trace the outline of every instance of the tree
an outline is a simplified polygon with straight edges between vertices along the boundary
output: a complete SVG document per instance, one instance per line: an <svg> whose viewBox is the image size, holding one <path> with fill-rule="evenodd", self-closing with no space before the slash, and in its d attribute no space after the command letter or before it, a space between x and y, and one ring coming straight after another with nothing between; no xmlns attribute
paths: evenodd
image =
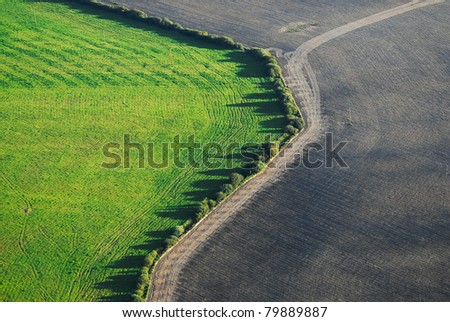
<svg viewBox="0 0 450 322"><path fill-rule="evenodd" d="M283 78L276 78L274 81L274 85L275 87L279 87L280 89L284 89L285 87L285 85L282 79Z"/></svg>
<svg viewBox="0 0 450 322"><path fill-rule="evenodd" d="M284 132L289 134L291 135L295 135L298 131L299 130L295 128L295 127L291 125L287 125L284 129Z"/></svg>
<svg viewBox="0 0 450 322"><path fill-rule="evenodd" d="M304 123L302 118L298 117L297 117L292 121L292 125L296 128L300 130L304 127Z"/></svg>
<svg viewBox="0 0 450 322"><path fill-rule="evenodd" d="M191 226L193 223L194 222L190 219L189 219L185 221L183 225L183 227L185 231L191 228Z"/></svg>
<svg viewBox="0 0 450 322"><path fill-rule="evenodd" d="M146 256L144 260L144 266L148 268L151 268L153 265L158 254L156 251L153 251L147 255Z"/></svg>
<svg viewBox="0 0 450 322"><path fill-rule="evenodd" d="M260 172L264 169L265 165L264 162L260 161L256 161L252 163L251 163L247 166L249 166L250 173L256 173Z"/></svg>
<svg viewBox="0 0 450 322"><path fill-rule="evenodd" d="M140 288L136 290L134 294L138 299L139 299L143 298L144 294L144 290L141 288Z"/></svg>
<svg viewBox="0 0 450 322"><path fill-rule="evenodd" d="M147 268L146 270L144 267L141 271L139 278L138 285L142 287L139 288L144 288L148 285L150 281Z"/></svg>
<svg viewBox="0 0 450 322"><path fill-rule="evenodd" d="M217 203L215 200L209 199L208 201L208 205L211 210L212 208L216 207Z"/></svg>
<svg viewBox="0 0 450 322"><path fill-rule="evenodd" d="M206 213L197 212L195 216L195 220L198 221L200 221L204 216L205 218Z"/></svg>
<svg viewBox="0 0 450 322"><path fill-rule="evenodd" d="M232 173L230 176L230 180L231 184L235 187L239 186L244 180L244 178L241 174L237 173Z"/></svg>
<svg viewBox="0 0 450 322"><path fill-rule="evenodd" d="M171 248L171 247L175 246L178 241L178 237L177 237L173 235L171 236L164 241L165 247L167 249Z"/></svg>
<svg viewBox="0 0 450 322"><path fill-rule="evenodd" d="M289 102L285 102L283 106L284 106L284 110L287 115L294 115L298 113L298 109L297 108L293 103Z"/></svg>
<svg viewBox="0 0 450 322"><path fill-rule="evenodd" d="M294 99L292 95L288 89L286 87L284 91L281 95L281 99L285 104L288 103L294 103Z"/></svg>
<svg viewBox="0 0 450 322"><path fill-rule="evenodd" d="M269 143L269 154L270 158L274 157L275 156L279 153L279 147L277 143L275 142L271 142L273 143Z"/></svg>
<svg viewBox="0 0 450 322"><path fill-rule="evenodd" d="M136 302L144 302L145 300L140 294L140 293L138 294L137 292L133 294L132 297L133 301ZM142 293L143 295L143 292Z"/></svg>
<svg viewBox="0 0 450 322"><path fill-rule="evenodd" d="M176 226L173 231L173 235L179 237L185 232L185 231L184 227L180 225L181 226Z"/></svg>
<svg viewBox="0 0 450 322"><path fill-rule="evenodd" d="M197 213L203 215L207 214L210 210L209 203L207 198L206 198L198 204L197 209Z"/></svg>
<svg viewBox="0 0 450 322"><path fill-rule="evenodd" d="M291 114L287 114L286 117L286 119L291 125L293 122L297 117L297 116Z"/></svg>
<svg viewBox="0 0 450 322"><path fill-rule="evenodd" d="M226 197L226 194L221 191L217 193L216 192L215 198L216 196L216 201L219 202L223 201Z"/></svg>
<svg viewBox="0 0 450 322"><path fill-rule="evenodd" d="M282 74L282 70L281 69L278 65L270 64L269 67L269 71L270 77L275 79L276 78L280 78Z"/></svg>
<svg viewBox="0 0 450 322"><path fill-rule="evenodd" d="M227 195L234 191L234 186L231 184L224 184L223 186L222 184L221 191Z"/></svg>

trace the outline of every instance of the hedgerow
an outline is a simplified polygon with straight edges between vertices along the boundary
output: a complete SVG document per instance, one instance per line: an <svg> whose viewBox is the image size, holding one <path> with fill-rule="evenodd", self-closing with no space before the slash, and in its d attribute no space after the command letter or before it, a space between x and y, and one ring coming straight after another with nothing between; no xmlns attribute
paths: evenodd
<svg viewBox="0 0 450 322"><path fill-rule="evenodd" d="M145 22L151 25L173 30L185 35L191 36L198 39L230 49L244 50L245 48L242 44L235 42L232 38L210 34L206 32L184 27L177 23L172 22L170 19L151 16L140 10L127 8L121 5L105 3L94 0L74 0L93 7L102 9L111 12L120 14L128 18L142 22Z"/></svg>

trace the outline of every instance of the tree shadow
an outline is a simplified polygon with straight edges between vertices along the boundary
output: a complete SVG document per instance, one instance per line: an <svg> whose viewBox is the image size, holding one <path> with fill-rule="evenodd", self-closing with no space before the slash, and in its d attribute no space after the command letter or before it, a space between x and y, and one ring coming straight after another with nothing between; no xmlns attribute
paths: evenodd
<svg viewBox="0 0 450 322"><path fill-rule="evenodd" d="M95 284L95 288L100 289L107 289L113 291L114 295L105 296L100 299L101 301L112 302L128 302L133 301L131 294L135 291L135 287L138 282L138 276L137 272L134 274L128 272L122 274L110 276L105 281L99 282Z"/></svg>
<svg viewBox="0 0 450 322"><path fill-rule="evenodd" d="M285 117L273 117L273 118L266 120L261 121L261 125L263 129L262 128L259 132L263 133L274 134L280 134L280 128L282 128L286 126L287 122Z"/></svg>
<svg viewBox="0 0 450 322"><path fill-rule="evenodd" d="M138 250L145 250L147 251L157 249L162 246L164 241L167 237L171 235L172 231L171 229L167 229L169 230L151 231L147 232L146 235L149 239L142 244L136 245L131 247L131 249ZM130 261L135 264L140 264L136 266L131 266L127 267L128 263L127 259L115 261L115 266L111 266L111 268L131 268L142 267L143 263L143 256L135 256L139 258L136 258L134 262L132 256L126 256L133 261Z"/></svg>
<svg viewBox="0 0 450 322"><path fill-rule="evenodd" d="M267 119L260 121L260 128L258 132L263 133L281 134L283 128L287 125L287 121L282 112L279 102L271 98L264 100L260 100L256 101L251 97L271 97L268 95L251 94L253 95L246 95L244 98L245 101L240 103L228 104L227 107L234 108L254 108L257 115L271 116L270 119Z"/></svg>
<svg viewBox="0 0 450 322"><path fill-rule="evenodd" d="M101 301L124 302L128 302L133 300L132 296L138 282L139 273L144 264L144 256L138 255L128 255L107 265L105 268L117 270L118 274L109 276L106 280L96 283L94 287L98 289L104 290L106 289L113 293L113 295L105 296L100 299ZM149 231L146 234L149 239L143 244L132 246L130 249L137 251L142 250L148 251L160 248L163 244L164 240L171 234L171 230L163 230L161 231Z"/></svg>
<svg viewBox="0 0 450 322"><path fill-rule="evenodd" d="M233 166L218 167L200 171L199 173L208 177L208 179L193 181L191 185L192 190L184 193L189 199L197 202L207 198L214 199L216 193L220 191L222 185L230 183L230 176L234 173L238 173L245 177L251 173L247 165L261 159L267 152L263 144L249 143L239 148L239 150L225 155L221 158L224 165L228 163ZM233 160L230 164L229 160Z"/></svg>
<svg viewBox="0 0 450 322"><path fill-rule="evenodd" d="M186 220L193 216L192 215L192 214L195 209L196 208L191 205L182 205L178 206L167 206L156 212L157 215L162 218L169 218L179 220ZM166 233L166 237L168 236Z"/></svg>
<svg viewBox="0 0 450 322"><path fill-rule="evenodd" d="M263 63L253 56L243 51L231 51L226 54L227 60L221 60L221 62L228 62L239 63L239 69L237 73L238 77L249 78L265 78L269 76L268 71L266 67Z"/></svg>
<svg viewBox="0 0 450 322"><path fill-rule="evenodd" d="M219 191L221 186L229 181L228 179L229 175L234 172L229 169L226 172L227 174L220 178L212 179L207 179L194 181L191 185L194 188L190 191L182 193L190 200L198 202L205 198L214 199L214 195Z"/></svg>
<svg viewBox="0 0 450 322"><path fill-rule="evenodd" d="M182 34L180 31L163 27L153 24L150 20L130 17L117 12L110 11L108 8L100 8L92 4L66 0L27 0L27 2L40 2L55 3L65 5L71 9L76 10L84 14L93 16L98 19L118 22L123 26L141 29L141 30L153 32L160 36L168 37L181 43L188 46L217 50L223 50L223 46L201 39L198 39L191 35ZM245 64L245 60L241 63ZM240 57L239 55L235 57Z"/></svg>
<svg viewBox="0 0 450 322"><path fill-rule="evenodd" d="M133 255L135 256L126 256L108 265L107 268L112 268L121 271L116 275L109 276L106 280L95 284L95 288L100 289L107 289L113 291L113 295L102 297L100 301L120 301L124 302L128 301L132 301L131 295L134 291L134 289L138 282L138 267L143 265L143 260L142 256Z"/></svg>
<svg viewBox="0 0 450 322"><path fill-rule="evenodd" d="M262 93L257 93L247 94L245 97L246 99L251 100L276 100L278 99L275 93L276 92L266 92Z"/></svg>

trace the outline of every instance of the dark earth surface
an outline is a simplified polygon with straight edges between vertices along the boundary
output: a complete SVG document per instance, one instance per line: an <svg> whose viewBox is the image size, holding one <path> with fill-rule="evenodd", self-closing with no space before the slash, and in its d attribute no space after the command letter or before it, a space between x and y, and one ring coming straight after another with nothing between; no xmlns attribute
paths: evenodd
<svg viewBox="0 0 450 322"><path fill-rule="evenodd" d="M120 3L126 6L140 9L155 16L167 17L184 26L207 31L221 35L226 35L247 45L262 47L276 47L288 51L293 50L306 40L332 29L358 19L401 4L409 2L405 0L289 0L276 1L272 0L152 0L118 0L110 1L102 1ZM310 29L299 32L279 32L282 28L298 22L314 25Z"/></svg>

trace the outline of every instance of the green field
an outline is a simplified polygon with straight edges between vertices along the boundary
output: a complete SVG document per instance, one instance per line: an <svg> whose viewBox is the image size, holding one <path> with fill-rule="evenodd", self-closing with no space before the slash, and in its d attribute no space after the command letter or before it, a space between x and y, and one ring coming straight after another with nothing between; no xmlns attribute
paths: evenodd
<svg viewBox="0 0 450 322"><path fill-rule="evenodd" d="M135 161L130 169L104 169L101 162L110 161L102 155L103 144L110 142L122 142L123 134L127 133L137 142L169 142L178 134L185 139L193 133L199 142L263 142L267 133L281 134L285 119L262 65L245 52L220 49L198 40L91 9L46 1L0 0L0 32L1 194L1 278L0 301L64 301L127 300L134 289L144 255L161 245L173 228L191 216L194 203L218 191L232 170L168 166L163 169L138 169Z"/></svg>

